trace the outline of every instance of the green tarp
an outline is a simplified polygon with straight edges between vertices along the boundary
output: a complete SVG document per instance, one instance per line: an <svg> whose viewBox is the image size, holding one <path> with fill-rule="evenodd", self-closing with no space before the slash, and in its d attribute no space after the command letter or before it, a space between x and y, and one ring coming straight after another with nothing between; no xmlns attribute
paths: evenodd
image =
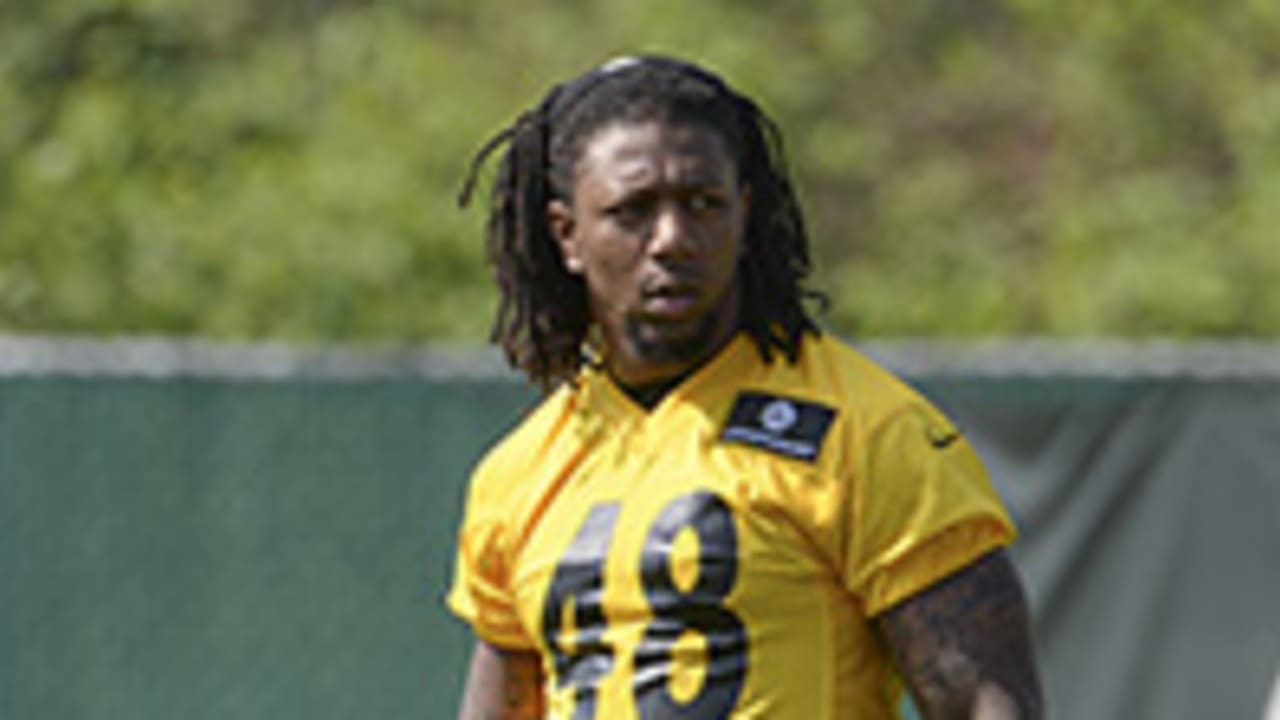
<svg viewBox="0 0 1280 720"><path fill-rule="evenodd" d="M0 718L20 720L452 718L470 639L440 604L450 573L453 538L468 468L534 397L509 379L449 380L408 373L361 378L301 374L261 380L181 375L152 379L57 374L0 376ZM921 373L923 387L955 416L983 455L1023 529L1016 556L1031 588L1052 717L1068 720L1259 718L1280 659L1280 381L932 376Z"/></svg>

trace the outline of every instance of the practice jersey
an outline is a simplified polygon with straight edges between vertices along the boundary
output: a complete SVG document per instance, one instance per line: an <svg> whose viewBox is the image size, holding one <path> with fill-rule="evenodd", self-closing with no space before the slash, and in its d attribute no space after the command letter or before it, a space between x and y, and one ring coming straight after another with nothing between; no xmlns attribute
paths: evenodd
<svg viewBox="0 0 1280 720"><path fill-rule="evenodd" d="M648 411L635 403L601 370L588 369L552 394L479 463L469 489L449 605L483 640L499 647L538 650L543 660L548 717L559 719L656 720L723 718L801 720L897 718L903 687L873 626L874 616L1013 538L1013 527L969 444L943 415L913 390L848 346L827 336L806 337L795 364L779 357L766 364L751 339L741 335Z"/></svg>

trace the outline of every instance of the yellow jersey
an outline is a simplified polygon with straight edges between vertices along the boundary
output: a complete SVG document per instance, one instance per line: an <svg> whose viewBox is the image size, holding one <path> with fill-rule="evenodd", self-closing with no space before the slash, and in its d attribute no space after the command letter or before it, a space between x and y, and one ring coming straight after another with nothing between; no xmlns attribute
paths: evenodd
<svg viewBox="0 0 1280 720"><path fill-rule="evenodd" d="M763 361L752 341L742 334L648 411L635 403L600 369L588 369L552 394L484 458L471 479L449 605L485 641L501 647L538 650L543 660L548 717L557 719L648 720L687 718L765 718L785 720L881 719L897 717L903 689L873 623L874 616L1013 538L1013 527L972 448L945 417L919 394L849 346L827 336L805 337L797 362Z"/></svg>

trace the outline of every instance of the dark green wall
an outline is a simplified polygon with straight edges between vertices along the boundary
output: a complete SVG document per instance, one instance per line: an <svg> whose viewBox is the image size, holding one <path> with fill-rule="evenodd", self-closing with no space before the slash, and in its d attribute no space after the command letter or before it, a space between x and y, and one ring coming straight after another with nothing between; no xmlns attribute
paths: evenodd
<svg viewBox="0 0 1280 720"><path fill-rule="evenodd" d="M0 718L28 720L247 720L453 717L470 638L441 606L451 569L454 533L469 467L534 398L528 389L506 380L441 382L403 377L384 380L160 380L0 377ZM983 456L1023 531L1015 556L1028 580L1052 716L1066 720L1257 718L1280 661L1274 598L1280 595L1280 536L1273 528L1280 503L1280 382L992 378L929 379L924 386L958 421Z"/></svg>
<svg viewBox="0 0 1280 720"><path fill-rule="evenodd" d="M442 609L456 515L468 467L530 397L513 384L443 384L404 381L324 384L296 382L53 380L0 381L0 609L0 717L33 720L61 718L442 718L457 694L466 634Z"/></svg>

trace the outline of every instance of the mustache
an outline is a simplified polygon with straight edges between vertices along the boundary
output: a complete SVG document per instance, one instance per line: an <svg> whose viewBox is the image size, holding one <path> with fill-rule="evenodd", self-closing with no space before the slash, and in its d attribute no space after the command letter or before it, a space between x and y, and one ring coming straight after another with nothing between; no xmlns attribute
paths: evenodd
<svg viewBox="0 0 1280 720"><path fill-rule="evenodd" d="M700 292L703 284L701 274L691 269L683 269L676 271L666 271L649 275L642 279L640 286L641 294L647 297L674 294L686 294Z"/></svg>

